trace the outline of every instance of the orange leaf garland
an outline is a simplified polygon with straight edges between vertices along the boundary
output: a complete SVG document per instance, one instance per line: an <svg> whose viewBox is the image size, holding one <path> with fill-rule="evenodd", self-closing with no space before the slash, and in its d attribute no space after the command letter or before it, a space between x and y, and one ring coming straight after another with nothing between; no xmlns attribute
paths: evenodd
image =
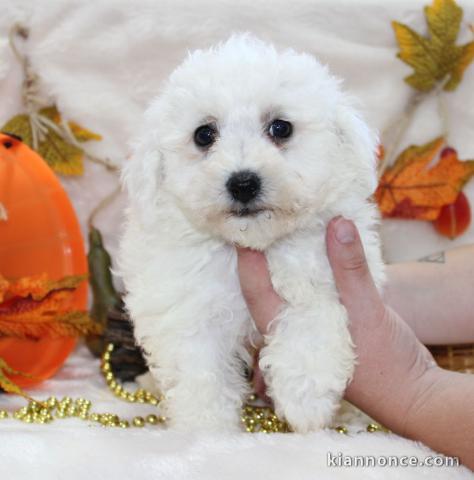
<svg viewBox="0 0 474 480"><path fill-rule="evenodd" d="M86 312L75 311L62 314L58 314L52 317L40 318L33 321L23 320L20 323L2 320L0 314L0 335L11 336L19 338L25 338L36 339L46 337L52 338L63 337L74 337L80 335L97 334L101 333L101 329L95 323L91 323L90 318Z"/></svg>
<svg viewBox="0 0 474 480"><path fill-rule="evenodd" d="M41 300L45 298L47 294L53 291L66 290L73 290L83 281L87 279L87 275L67 276L57 280L53 280L48 278L47 274L43 273L37 275L25 277L9 282L0 275L0 280L6 281L8 285L8 292L10 297L26 297L30 296L35 300Z"/></svg>
<svg viewBox="0 0 474 480"><path fill-rule="evenodd" d="M0 273L0 303L3 302L5 295L8 290L10 284Z"/></svg>
<svg viewBox="0 0 474 480"><path fill-rule="evenodd" d="M463 186L474 174L474 160L458 161L457 152L452 148L444 148L437 163L430 167L436 155L441 148L444 142L443 138L438 138L429 143L421 146L410 146L400 154L393 166L386 170L380 180L379 185L375 193L375 198L384 217L392 217L432 221L438 218L443 206L454 203Z"/></svg>
<svg viewBox="0 0 474 480"><path fill-rule="evenodd" d="M20 395L31 401L35 400L25 392L15 383L7 377L7 374L12 375L20 375L26 377L32 377L31 375L21 372L10 367L4 359L0 358L0 388L9 393L12 393Z"/></svg>
<svg viewBox="0 0 474 480"><path fill-rule="evenodd" d="M0 275L0 336L13 336L22 338L65 337L100 333L100 327L91 320L86 312L72 311L70 306L74 290L87 276L68 276L58 280L50 280L45 273L29 277L24 277L14 281L9 281Z"/></svg>

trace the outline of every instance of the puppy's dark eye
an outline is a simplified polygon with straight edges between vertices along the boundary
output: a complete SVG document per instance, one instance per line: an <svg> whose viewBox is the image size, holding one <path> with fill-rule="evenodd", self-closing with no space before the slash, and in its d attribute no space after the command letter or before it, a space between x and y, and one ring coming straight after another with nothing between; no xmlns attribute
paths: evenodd
<svg viewBox="0 0 474 480"><path fill-rule="evenodd" d="M211 145L215 141L217 134L216 129L211 125L202 125L195 130L194 135L194 141L197 146L202 147L207 147Z"/></svg>
<svg viewBox="0 0 474 480"><path fill-rule="evenodd" d="M268 130L268 134L272 137L278 140L282 139L286 139L291 136L293 129L292 124L287 121L279 119L275 119L270 123Z"/></svg>

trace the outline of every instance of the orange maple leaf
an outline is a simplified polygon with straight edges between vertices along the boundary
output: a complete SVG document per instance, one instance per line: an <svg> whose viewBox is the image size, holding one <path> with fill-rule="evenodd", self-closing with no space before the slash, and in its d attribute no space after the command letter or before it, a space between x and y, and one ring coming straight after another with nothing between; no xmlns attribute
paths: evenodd
<svg viewBox="0 0 474 480"><path fill-rule="evenodd" d="M68 276L58 280L50 280L46 274L40 274L35 276L25 277L10 282L0 275L0 336L14 336L24 338L31 338L67 336L76 336L80 334L100 333L100 327L91 320L86 312L75 311L71 310L71 304L75 289L85 279L87 275Z"/></svg>
<svg viewBox="0 0 474 480"><path fill-rule="evenodd" d="M439 161L430 168L431 164L444 142L444 138L437 138L431 142L421 146L410 146L400 154L393 166L386 170L380 180L379 185L375 193L375 198L384 217L392 217L433 221L438 217L442 207L453 203L461 189L474 173L474 160L458 161L457 152L453 148L447 147L442 150Z"/></svg>

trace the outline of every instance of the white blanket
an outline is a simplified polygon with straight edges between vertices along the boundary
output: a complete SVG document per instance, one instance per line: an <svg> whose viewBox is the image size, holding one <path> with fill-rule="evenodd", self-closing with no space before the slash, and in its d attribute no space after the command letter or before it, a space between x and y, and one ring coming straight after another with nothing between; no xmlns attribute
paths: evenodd
<svg viewBox="0 0 474 480"><path fill-rule="evenodd" d="M381 132L403 109L411 92L401 79L409 73L408 67L395 58L396 48L390 20L406 21L418 31L426 30L421 8L430 0L293 0L202 0L198 1L172 0L0 0L0 125L20 110L20 69L8 47L5 35L16 20L30 28L30 38L23 47L42 81L43 92L56 102L64 115L105 136L103 141L89 149L120 164L125 160L128 139L140 125L140 115L152 96L159 91L160 83L181 60L188 49L205 46L227 37L233 31L250 31L283 47L288 45L314 54L345 80L346 87L361 100L368 122ZM382 479L416 478L445 479L472 478L465 469L412 467L359 469L327 466L327 454L390 456L415 455L422 461L429 453L424 447L392 435L362 433L348 437L329 431L310 435L238 435L231 437L180 435L150 426L140 430L105 429L72 419L45 426L27 425L11 420L0 420L0 479L158 479L262 478L283 479L372 478ZM98 363L79 349L59 374L32 393L40 398L55 395L84 396L93 400L98 410L135 415L150 408L118 402L107 391L98 373ZM429 224L419 222L385 221L383 232L386 257L392 261L410 259L474 240L474 228L453 243L437 235ZM470 68L457 92L445 95L450 121L449 143L458 149L461 159L474 158L474 96L472 92L474 69ZM117 184L115 176L88 162L84 177L63 180L83 225L91 208ZM428 102L419 112L402 146L429 141L442 129L436 115L436 104ZM105 234L108 247L114 254L122 205L120 199L100 217L98 224ZM474 0L459 0L465 11L465 20L474 22ZM21 399L1 395L0 408L23 404ZM472 204L474 200L474 181L466 188ZM469 38L465 21L461 41Z"/></svg>
<svg viewBox="0 0 474 480"><path fill-rule="evenodd" d="M381 463L389 457L415 456L420 463L437 454L419 444L385 433L354 433L362 428L354 425L352 435L344 435L330 430L308 435L286 434L252 434L246 433L227 435L180 434L166 430L161 426L149 426L124 430L119 428L106 428L76 419L70 418L43 425L24 424L14 420L0 420L0 478L7 480L103 480L107 479L146 480L231 480L255 478L294 480L351 479L417 479L424 478L453 480L474 478L464 467L388 467L354 468L331 466L327 456L373 456ZM108 390L99 372L99 361L91 358L86 348L82 346L68 361L59 374L29 393L36 398L43 399L50 395L89 398L93 403L93 411L116 413L126 418L157 412L150 406L126 403L114 397ZM10 409L24 405L24 401L17 397L2 395L0 405Z"/></svg>

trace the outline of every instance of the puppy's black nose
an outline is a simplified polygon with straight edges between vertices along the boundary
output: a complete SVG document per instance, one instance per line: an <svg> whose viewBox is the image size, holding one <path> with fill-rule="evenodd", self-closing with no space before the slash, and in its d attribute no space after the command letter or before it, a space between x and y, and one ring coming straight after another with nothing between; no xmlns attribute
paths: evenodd
<svg viewBox="0 0 474 480"><path fill-rule="evenodd" d="M259 176L255 173L248 170L244 170L235 173L231 175L226 184L227 189L231 195L233 199L241 202L245 204L257 197L261 189L261 181Z"/></svg>

